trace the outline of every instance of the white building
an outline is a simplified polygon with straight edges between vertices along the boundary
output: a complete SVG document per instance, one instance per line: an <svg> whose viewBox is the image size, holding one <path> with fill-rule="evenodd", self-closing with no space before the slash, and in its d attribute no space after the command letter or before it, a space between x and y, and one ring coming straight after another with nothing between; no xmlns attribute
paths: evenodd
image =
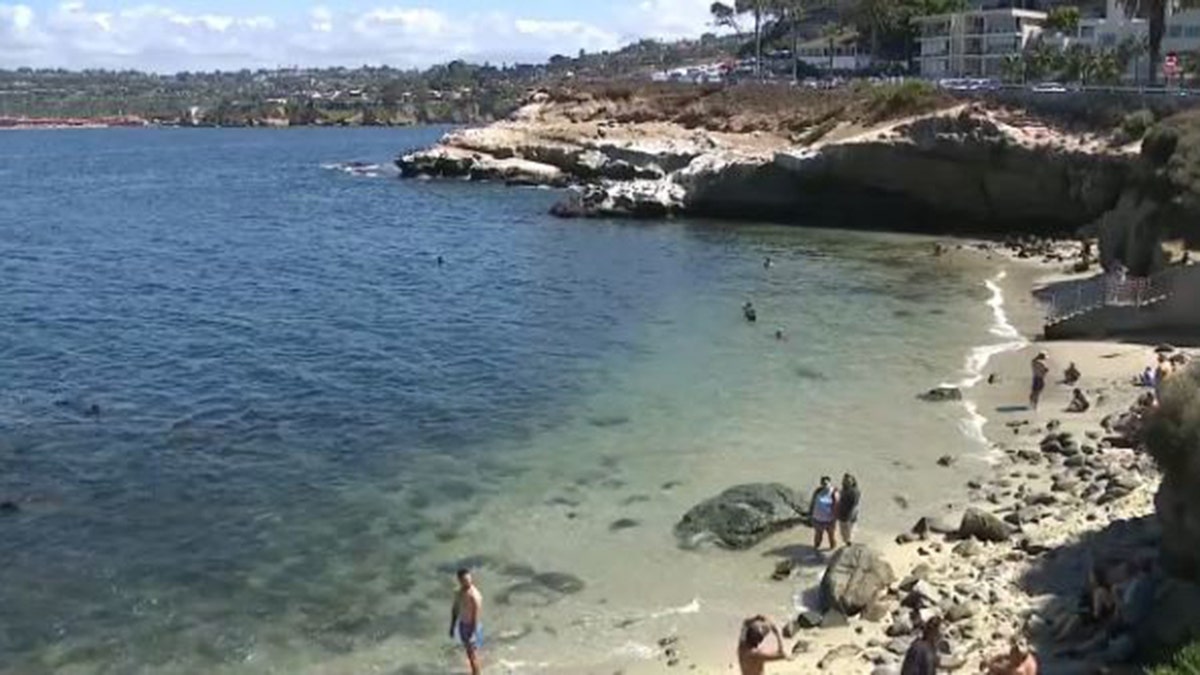
<svg viewBox="0 0 1200 675"><path fill-rule="evenodd" d="M1050 42L1064 48L1073 45L1081 45L1093 50L1113 49L1129 39L1148 43L1148 25L1145 19L1128 17L1119 1L1108 0L1105 17L1081 19L1075 33L1067 36L1055 35ZM1193 52L1200 51L1200 9L1180 10L1169 2L1161 50L1162 54ZM1148 58L1144 53L1132 60L1124 77L1128 82L1144 82L1147 76Z"/></svg>
<svg viewBox="0 0 1200 675"><path fill-rule="evenodd" d="M814 39L799 45L798 59L807 65L820 70L832 72L855 72L869 68L872 64L870 53L859 50L857 34L852 33L847 35L834 38L833 44L826 38Z"/></svg>
<svg viewBox="0 0 1200 675"><path fill-rule="evenodd" d="M921 77L929 78L997 78L1002 75L1004 59L1021 54L1028 43L1041 33L1047 16L1045 12L1011 9L976 10L956 13L918 17L920 51L918 57Z"/></svg>

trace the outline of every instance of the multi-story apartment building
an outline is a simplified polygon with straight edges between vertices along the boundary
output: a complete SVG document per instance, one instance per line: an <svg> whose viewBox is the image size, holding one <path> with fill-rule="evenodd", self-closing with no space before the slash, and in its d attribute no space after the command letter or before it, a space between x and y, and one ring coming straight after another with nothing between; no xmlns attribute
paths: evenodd
<svg viewBox="0 0 1200 675"><path fill-rule="evenodd" d="M929 78L967 78L1001 77L1004 58L1021 54L1027 44L1041 32L1047 16L1044 12L1009 8L1005 9L983 9L947 14L920 17L916 19L920 29L919 38L920 52L918 57L921 76Z"/></svg>

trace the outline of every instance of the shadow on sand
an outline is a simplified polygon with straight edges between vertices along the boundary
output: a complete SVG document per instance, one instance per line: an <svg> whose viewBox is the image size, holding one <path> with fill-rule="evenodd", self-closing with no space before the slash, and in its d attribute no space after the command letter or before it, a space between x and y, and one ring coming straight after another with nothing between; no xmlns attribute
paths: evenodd
<svg viewBox="0 0 1200 675"><path fill-rule="evenodd" d="M1050 596L1038 620L1032 621L1030 638L1039 655L1042 672L1070 674L1097 673L1142 673L1142 668L1117 666L1112 661L1117 652L1130 650L1129 639L1118 630L1111 631L1106 639L1099 628L1083 627L1071 632L1069 637L1058 636L1063 618L1080 612L1088 589L1089 573L1095 566L1111 570L1116 564L1141 561L1156 562L1161 531L1155 516L1148 515L1138 518L1114 521L1102 529L1087 532L1080 539L1049 550L1019 579L1022 586L1030 596ZM1080 646L1086 647L1080 655Z"/></svg>

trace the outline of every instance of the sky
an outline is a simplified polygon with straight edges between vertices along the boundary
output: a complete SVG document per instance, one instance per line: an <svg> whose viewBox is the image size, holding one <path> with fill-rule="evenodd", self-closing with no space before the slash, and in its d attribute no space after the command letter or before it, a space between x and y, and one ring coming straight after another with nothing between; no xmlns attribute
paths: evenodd
<svg viewBox="0 0 1200 675"><path fill-rule="evenodd" d="M38 67L135 69L168 73L184 70L229 70L264 67L389 65L398 68L421 67L457 59L494 64L543 61L551 55L613 49L643 37L668 39L697 36L712 29L708 10L712 0L0 0L0 68Z"/></svg>

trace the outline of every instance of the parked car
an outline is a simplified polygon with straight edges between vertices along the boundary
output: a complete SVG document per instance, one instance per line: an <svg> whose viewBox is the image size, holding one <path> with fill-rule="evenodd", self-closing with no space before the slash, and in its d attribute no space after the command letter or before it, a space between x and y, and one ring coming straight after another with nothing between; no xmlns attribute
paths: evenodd
<svg viewBox="0 0 1200 675"><path fill-rule="evenodd" d="M1056 82L1042 82L1031 87L1031 91L1035 93L1066 93L1068 90L1064 84Z"/></svg>

